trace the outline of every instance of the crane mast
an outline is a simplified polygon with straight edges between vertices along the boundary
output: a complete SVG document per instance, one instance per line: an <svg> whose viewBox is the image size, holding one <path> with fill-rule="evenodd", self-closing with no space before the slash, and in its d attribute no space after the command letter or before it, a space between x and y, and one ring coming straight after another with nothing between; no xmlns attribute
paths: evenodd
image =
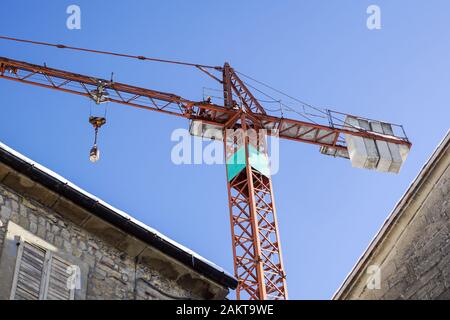
<svg viewBox="0 0 450 320"><path fill-rule="evenodd" d="M223 88L223 107L208 100L194 101L177 95L70 72L6 58L0 56L0 78L88 97L97 103L110 102L185 118L191 120L191 133L206 137L205 132L208 128L215 128L221 132L219 139L223 139L226 164L226 172L232 245L234 262L234 272L238 282L236 293L238 299L250 299L255 300L288 298L286 279L281 250L279 232L267 150L266 134L276 135L280 138L321 146L321 153L350 159L348 141L352 142L351 138L357 138L410 148L411 144L405 135L401 137L389 132L388 134L348 124L344 119L340 125L329 112L329 124L322 124L270 115L229 64L225 63L223 67L213 67L212 70L223 74L220 79L202 66L193 65L221 84ZM359 119L354 116L340 114L353 119ZM257 135L248 134L253 130Z"/></svg>
<svg viewBox="0 0 450 320"><path fill-rule="evenodd" d="M224 140L224 149L226 162L227 184L232 242L234 265L234 272L239 284L236 293L237 299L265 300L270 299L288 299L285 270L283 264L276 212L269 167L265 131L257 120L245 114L259 113L266 114L265 110L255 98L229 65L225 63L223 71L224 97L224 105L231 108L234 103L233 92L238 97L245 111L229 123L227 127L233 127L234 122L240 121L240 130L231 131L225 129ZM251 154L263 160L260 164L250 163ZM256 131L252 140L247 132L249 127ZM238 159L240 154L243 161L229 161Z"/></svg>

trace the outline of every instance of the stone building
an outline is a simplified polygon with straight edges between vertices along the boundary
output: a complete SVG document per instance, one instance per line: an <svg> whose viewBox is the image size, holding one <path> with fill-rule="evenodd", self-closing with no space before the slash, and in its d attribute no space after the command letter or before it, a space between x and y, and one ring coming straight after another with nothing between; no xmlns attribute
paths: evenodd
<svg viewBox="0 0 450 320"><path fill-rule="evenodd" d="M0 299L138 299L225 299L230 289L235 289L238 281L222 269L193 252L74 185L65 179L0 143Z"/></svg>
<svg viewBox="0 0 450 320"><path fill-rule="evenodd" d="M450 130L396 206L377 234L336 293L333 299L450 299Z"/></svg>

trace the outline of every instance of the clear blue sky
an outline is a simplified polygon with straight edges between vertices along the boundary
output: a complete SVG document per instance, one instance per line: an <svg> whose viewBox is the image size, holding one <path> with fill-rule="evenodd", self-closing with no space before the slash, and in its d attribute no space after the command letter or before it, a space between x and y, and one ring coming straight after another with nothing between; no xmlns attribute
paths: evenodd
<svg viewBox="0 0 450 320"><path fill-rule="evenodd" d="M219 65L228 60L237 69L275 86L314 105L403 124L414 146L399 176L351 168L348 161L320 155L318 147L282 140L280 171L273 178L289 292L292 299L328 299L338 287L437 144L449 128L450 64L449 1L439 1L260 1L43 1L3 0L2 7L4 14L0 22L0 34L5 35L136 54ZM108 106L108 123L100 132L101 161L93 166L86 157L92 142L92 130L87 121L92 103L80 97L16 83L0 80L1 141L69 179L83 188L150 225L230 271L233 271L227 200L225 170L224 166L175 166L169 158L174 142L169 141L173 129L187 127L187 121L155 113L114 105ZM197 100L202 98L202 87L213 85L203 74L184 68L5 42L0 40L1 55L105 78L113 71L117 81L175 93ZM366 7L373 2L381 7L383 29L370 32L366 27ZM77 3L82 9L82 30L66 29L66 7Z"/></svg>

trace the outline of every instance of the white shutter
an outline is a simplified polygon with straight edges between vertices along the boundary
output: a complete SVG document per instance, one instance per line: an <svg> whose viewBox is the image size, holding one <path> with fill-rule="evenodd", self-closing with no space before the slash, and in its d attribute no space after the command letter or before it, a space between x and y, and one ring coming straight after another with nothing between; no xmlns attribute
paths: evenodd
<svg viewBox="0 0 450 320"><path fill-rule="evenodd" d="M42 299L42 290L44 286L43 277L46 264L46 251L43 249L26 242L22 242L19 247L16 265L16 270L14 275L13 284L11 295L11 299L16 300L37 300Z"/></svg>
<svg viewBox="0 0 450 320"><path fill-rule="evenodd" d="M68 281L70 274L67 273L67 269L71 264L56 256L52 254L49 265L48 280L45 295L45 300L73 300L74 293L73 289L68 288Z"/></svg>

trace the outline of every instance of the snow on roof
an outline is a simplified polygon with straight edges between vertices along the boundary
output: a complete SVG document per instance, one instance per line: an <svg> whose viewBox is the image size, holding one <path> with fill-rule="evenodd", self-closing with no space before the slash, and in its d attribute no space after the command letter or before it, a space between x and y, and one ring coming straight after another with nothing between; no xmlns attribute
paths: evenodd
<svg viewBox="0 0 450 320"><path fill-rule="evenodd" d="M55 172L32 160L6 145L0 142L0 148L37 169L58 180L62 183L95 201L99 204L113 211L117 214L128 220L130 222L137 225L169 243L190 255L207 264L211 267L233 279L233 276L221 267L217 265L193 251L184 246L149 226L131 216L123 211L116 208L99 198L86 191Z"/></svg>

